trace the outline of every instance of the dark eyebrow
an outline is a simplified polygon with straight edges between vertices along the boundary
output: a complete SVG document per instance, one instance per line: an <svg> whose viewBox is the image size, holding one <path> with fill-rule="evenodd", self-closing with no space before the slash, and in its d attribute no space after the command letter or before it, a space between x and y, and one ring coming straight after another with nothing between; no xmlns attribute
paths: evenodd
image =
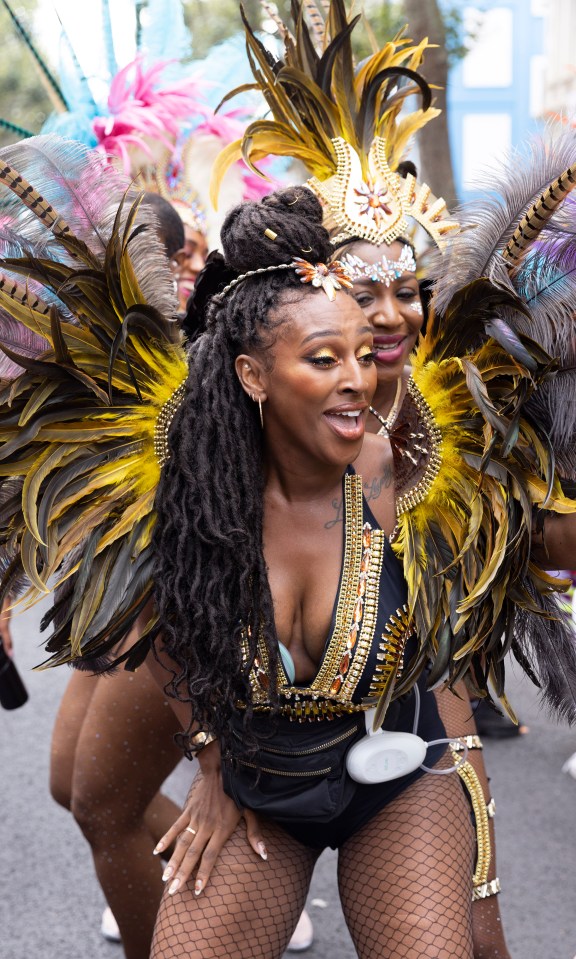
<svg viewBox="0 0 576 959"><path fill-rule="evenodd" d="M330 329L313 333L304 338L301 343L301 346L314 339L320 337L341 336L341 331L337 330L330 330ZM372 326L365 326L359 330L359 333L372 333Z"/></svg>

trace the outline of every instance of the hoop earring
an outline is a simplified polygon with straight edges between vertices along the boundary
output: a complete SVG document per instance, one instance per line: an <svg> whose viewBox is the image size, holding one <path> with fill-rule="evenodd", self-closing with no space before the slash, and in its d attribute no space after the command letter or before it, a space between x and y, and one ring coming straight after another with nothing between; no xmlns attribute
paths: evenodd
<svg viewBox="0 0 576 959"><path fill-rule="evenodd" d="M263 430L264 427L263 413L262 406L262 402L260 397L258 397L259 412L260 416L261 426Z"/></svg>

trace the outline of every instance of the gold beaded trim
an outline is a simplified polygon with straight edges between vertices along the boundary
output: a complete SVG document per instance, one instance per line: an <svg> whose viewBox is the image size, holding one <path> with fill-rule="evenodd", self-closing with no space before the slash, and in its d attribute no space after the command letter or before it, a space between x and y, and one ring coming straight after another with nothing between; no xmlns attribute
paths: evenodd
<svg viewBox="0 0 576 959"><path fill-rule="evenodd" d="M362 522L363 514L363 501L362 478L356 474L346 474L344 481L344 507L345 541L342 576L335 619L334 629L325 658L315 679L311 685L311 689L324 691L328 697L334 697L337 691L332 689L335 678L338 674L341 661L347 649L347 642L354 630L354 626L361 621L355 617L361 614L363 604L358 593L364 547Z"/></svg>
<svg viewBox="0 0 576 959"><path fill-rule="evenodd" d="M168 432L174 416L184 398L185 392L185 383L182 383L172 394L160 409L155 423L153 443L155 456L161 468L165 465L169 458L168 441Z"/></svg>
<svg viewBox="0 0 576 959"><path fill-rule="evenodd" d="M414 402L423 423L430 444L429 449L415 442L413 447L419 452L426 453L428 460L423 475L411 489L397 497L397 513L398 517L421 503L427 496L433 483L439 472L442 461L441 451L442 443L441 432L434 419L431 409L411 377L408 383L407 390ZM414 441L426 438L422 433L414 433L410 436Z"/></svg>
<svg viewBox="0 0 576 959"><path fill-rule="evenodd" d="M476 865L473 877L473 888L482 887L487 884L487 880L492 854L487 809L481 783L472 765L467 761L456 768L458 773L469 794L475 818L477 845L477 856ZM452 755L456 764L459 760L458 751L451 748ZM483 895L476 898L485 898Z"/></svg>
<svg viewBox="0 0 576 959"><path fill-rule="evenodd" d="M331 701L324 698L320 698L299 696L287 703L280 705L278 713L290 720L300 722L320 720L330 720L342 716L366 711L369 707L368 705ZM254 712L268 712L270 709L269 705L255 705ZM243 709L243 704L238 705Z"/></svg>
<svg viewBox="0 0 576 959"><path fill-rule="evenodd" d="M452 748L456 751L461 752L466 748L469 750L474 749L483 749L482 741L478 735L468 735L459 738L453 742Z"/></svg>
<svg viewBox="0 0 576 959"><path fill-rule="evenodd" d="M494 879L479 886L473 888L472 901L475 901L488 898L499 893L501 890L501 884L499 878L495 877Z"/></svg>
<svg viewBox="0 0 576 959"><path fill-rule="evenodd" d="M381 529L372 530L367 522L363 529L363 539L364 549L358 586L358 592L363 601L363 612L362 623L356 650L353 655L353 648L359 631L351 632L347 641L347 652L344 658L353 656L352 664L341 690L342 696L352 700L363 672L373 643L378 611L380 581L383 562L385 535Z"/></svg>
<svg viewBox="0 0 576 959"><path fill-rule="evenodd" d="M406 603L402 607L398 608L385 625L377 657L377 663L374 676L369 691L369 697L379 698L387 687L390 678L395 672L399 680L402 670L401 663L407 639L413 633L413 624L409 616Z"/></svg>

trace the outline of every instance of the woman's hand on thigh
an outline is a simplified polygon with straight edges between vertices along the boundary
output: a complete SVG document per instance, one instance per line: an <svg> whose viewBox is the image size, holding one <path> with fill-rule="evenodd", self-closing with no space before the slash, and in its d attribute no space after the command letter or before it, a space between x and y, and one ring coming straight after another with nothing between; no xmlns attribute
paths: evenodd
<svg viewBox="0 0 576 959"><path fill-rule="evenodd" d="M234 832L240 819L244 817L246 823L247 841L256 854L265 860L268 856L256 814L249 810L240 810L223 789L219 763L211 766L203 762L203 767L195 779L183 812L153 850L156 855L175 843L174 852L163 873L163 881L171 881L168 890L170 895L180 890L196 868L194 891L198 896L205 887L223 846ZM216 742L213 747L206 747L206 751L217 747Z"/></svg>

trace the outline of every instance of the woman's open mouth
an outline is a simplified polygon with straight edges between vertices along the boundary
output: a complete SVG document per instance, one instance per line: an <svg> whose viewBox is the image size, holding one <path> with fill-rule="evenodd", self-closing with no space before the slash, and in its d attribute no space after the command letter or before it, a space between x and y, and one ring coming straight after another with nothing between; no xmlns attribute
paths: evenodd
<svg viewBox="0 0 576 959"><path fill-rule="evenodd" d="M376 362L385 365L391 365L397 363L404 355L406 348L407 335L384 336L374 336L374 356Z"/></svg>
<svg viewBox="0 0 576 959"><path fill-rule="evenodd" d="M346 440L353 441L360 439L364 435L366 414L367 406L359 408L336 408L327 411L323 414L331 429L340 437Z"/></svg>

